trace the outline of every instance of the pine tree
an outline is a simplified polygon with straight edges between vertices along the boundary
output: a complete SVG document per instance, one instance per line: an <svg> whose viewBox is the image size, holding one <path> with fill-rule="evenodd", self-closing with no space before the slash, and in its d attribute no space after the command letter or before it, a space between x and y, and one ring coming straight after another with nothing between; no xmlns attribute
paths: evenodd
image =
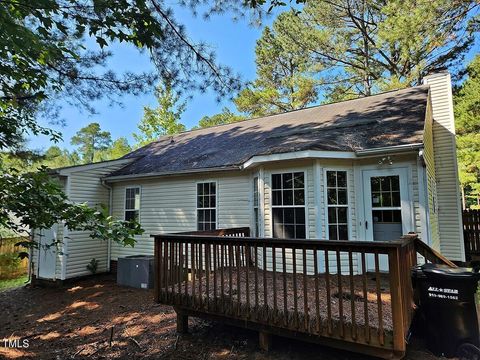
<svg viewBox="0 0 480 360"><path fill-rule="evenodd" d="M78 131L71 139L71 144L79 146L79 150L82 157L82 161L85 163L92 163L95 159L95 155L99 152L107 149L111 144L111 136L110 132L106 131L102 131L98 123L91 123Z"/></svg>
<svg viewBox="0 0 480 360"><path fill-rule="evenodd" d="M313 75L323 89L326 101L334 101L369 95L377 92L405 87L418 84L423 76L430 72L445 68L456 69L474 43L477 26L479 3L475 1L455 0L388 0L384 1L370 0L334 0L308 1L302 11L295 17L279 17L276 27L285 41L301 49L305 57L319 66L318 71Z"/></svg>
<svg viewBox="0 0 480 360"><path fill-rule="evenodd" d="M129 145L128 141L125 137L121 137L112 142L110 147L103 151L99 152L96 158L97 161L112 160L118 159L122 157L132 151L132 147Z"/></svg>
<svg viewBox="0 0 480 360"><path fill-rule="evenodd" d="M151 108L145 105L143 117L138 125L139 133L134 133L133 136L137 143L137 147L143 146L156 140L161 136L168 135L172 135L186 130L185 126L180 122L181 117L186 108L186 102L180 102L180 95L174 92L170 82L167 81L156 88L155 94L158 104L156 108Z"/></svg>
<svg viewBox="0 0 480 360"><path fill-rule="evenodd" d="M199 122L197 126L192 129L205 128L219 125L228 124L244 120L246 118L242 115L234 113L226 107L222 108L222 112L211 116L204 116Z"/></svg>
<svg viewBox="0 0 480 360"><path fill-rule="evenodd" d="M62 149L57 146L50 146L45 152L43 161L41 161L41 164L53 169L54 168L58 168L68 166L78 165L82 162L79 154L75 151L71 152L66 149Z"/></svg>
<svg viewBox="0 0 480 360"><path fill-rule="evenodd" d="M480 96L480 55L477 55L467 68L467 78L455 92L455 110L457 141L457 152L459 167L459 174L463 197L464 206L469 206L480 208Z"/></svg>
<svg viewBox="0 0 480 360"><path fill-rule="evenodd" d="M246 89L242 90L234 101L239 111L247 113L251 116L262 116L299 109L303 108L317 99L316 81L311 72L318 68L305 53L303 49L288 38L282 30L282 26L290 26L297 16L292 12L281 13L274 22L272 28L266 26L261 37L257 42L255 51L256 59L257 78Z"/></svg>

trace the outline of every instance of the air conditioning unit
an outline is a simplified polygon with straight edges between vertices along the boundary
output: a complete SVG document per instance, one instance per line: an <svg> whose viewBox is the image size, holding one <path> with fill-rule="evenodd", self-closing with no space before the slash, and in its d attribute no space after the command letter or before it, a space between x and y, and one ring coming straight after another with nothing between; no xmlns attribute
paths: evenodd
<svg viewBox="0 0 480 360"><path fill-rule="evenodd" d="M151 289L154 285L154 257L147 255L134 255L125 257L118 258L117 267L117 284L120 285L146 289Z"/></svg>

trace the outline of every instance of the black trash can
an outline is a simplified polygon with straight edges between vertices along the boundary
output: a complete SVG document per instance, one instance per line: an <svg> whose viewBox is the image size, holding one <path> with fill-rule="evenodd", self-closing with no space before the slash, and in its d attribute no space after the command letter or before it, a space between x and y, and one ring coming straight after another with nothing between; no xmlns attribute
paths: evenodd
<svg viewBox="0 0 480 360"><path fill-rule="evenodd" d="M412 283L414 287L414 297L420 312L419 318L423 321L422 327L425 333L428 349L436 355L450 357L456 356L462 344L468 343L479 347L479 326L475 298L479 277L478 273L469 268L452 268L442 265L426 264L412 269Z"/></svg>

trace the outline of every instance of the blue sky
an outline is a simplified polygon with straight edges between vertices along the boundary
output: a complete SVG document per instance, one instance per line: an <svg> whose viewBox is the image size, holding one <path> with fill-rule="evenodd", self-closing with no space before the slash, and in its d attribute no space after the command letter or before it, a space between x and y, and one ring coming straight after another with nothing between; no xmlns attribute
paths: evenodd
<svg viewBox="0 0 480 360"><path fill-rule="evenodd" d="M175 12L177 20L186 26L187 33L194 42L204 41L212 47L216 54L219 63L229 66L235 73L239 73L244 81L253 80L255 76L255 55L254 51L256 40L260 37L263 27L254 27L250 25L248 16L233 22L232 14L218 15L214 16L209 20L204 20L202 16L194 17L189 10L176 7ZM54 128L63 134L63 141L57 145L70 149L74 148L70 143L70 138L81 128L92 122L99 122L103 130L111 132L113 139L125 137L133 144L132 133L137 130L137 125L142 117L144 106L157 106L152 87L151 93L140 96L132 96L126 95L119 99L122 105L110 106L108 100L98 101L93 104L98 114L92 115L82 111L76 107L65 105L61 112L61 118L65 120L66 126L62 127L49 125L47 120L43 121L43 125ZM214 92L208 92L204 94L193 93L193 99L187 101L187 108L181 120L189 129L197 124L203 116L216 114L221 111L222 107L227 106L234 111L234 106L227 98L218 104ZM114 53L109 62L109 67L120 72L126 70L140 72L153 69L148 54L140 54L134 47L123 44L115 44L108 48ZM28 146L33 149L44 150L53 144L46 136L30 137ZM469 62L479 51L478 42L466 57L465 62ZM275 13L263 21L263 26L270 25L275 18ZM288 9L280 7L277 12Z"/></svg>
<svg viewBox="0 0 480 360"><path fill-rule="evenodd" d="M252 80L255 76L255 56L254 51L256 40L260 37L262 28L250 26L248 17L233 22L231 14L215 16L206 21L201 16L193 17L187 9L176 9L176 15L179 22L185 24L187 32L192 40L196 42L203 41L209 44L215 52L219 63L231 67L233 71L241 74L243 80ZM63 105L61 116L66 122L66 127L53 127L62 132L64 140L57 145L71 149L70 138L81 128L92 122L98 122L104 130L110 131L113 139L124 136L133 144L132 133L136 131L136 127L142 116L144 105L156 106L153 90L150 94L139 96L123 96L120 100L123 106L110 106L108 101L98 101L94 105L98 114L92 115L81 111L75 107ZM189 128L194 127L203 116L218 113L225 105L235 110L228 98L219 103L215 99L215 94L210 91L204 94L193 93L193 99L188 101L186 110L181 121ZM142 72L146 69L154 69L147 54L140 54L134 47L123 44L115 44L110 49L114 54L109 62L109 66L117 71L126 70ZM46 136L30 137L29 148L44 150L52 145ZM273 16L264 21L263 26L271 24ZM48 121L42 121L46 125Z"/></svg>

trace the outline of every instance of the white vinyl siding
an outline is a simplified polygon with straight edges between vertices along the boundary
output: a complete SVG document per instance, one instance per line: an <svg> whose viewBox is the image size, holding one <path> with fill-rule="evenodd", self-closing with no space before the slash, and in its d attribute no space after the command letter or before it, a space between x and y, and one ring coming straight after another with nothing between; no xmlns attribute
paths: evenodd
<svg viewBox="0 0 480 360"><path fill-rule="evenodd" d="M111 259L115 261L118 257L136 254L152 255L154 244L150 234L171 233L196 230L197 192L197 183L214 181L217 185L217 220L218 228L249 227L251 222L251 194L252 190L250 173L218 173L213 176L197 175L170 177L140 180L128 183L128 186L141 186L140 224L145 231L143 235L136 237L137 242L134 247L124 247L113 242ZM113 183L113 215L118 218L123 218L123 192L127 184L123 182Z"/></svg>
<svg viewBox="0 0 480 360"><path fill-rule="evenodd" d="M461 218L461 207L456 154L455 129L450 75L446 72L425 77L425 81L430 87L430 95L433 119L433 141L435 172L438 204L438 230L440 237L440 252L452 260L464 260L463 232Z"/></svg>
<svg viewBox="0 0 480 360"><path fill-rule="evenodd" d="M433 138L433 121L430 100L427 107L426 119L424 133L424 153L423 158L425 169L425 184L419 184L419 186L426 186L428 215L427 221L428 221L431 245L435 250L440 251L440 241L438 223L438 213L437 190L436 185L435 164Z"/></svg>
<svg viewBox="0 0 480 360"><path fill-rule="evenodd" d="M416 165L416 158L414 158L409 168L408 184L410 195L411 200L412 198L413 204L413 217L414 215L413 223L414 227L413 231L417 233L422 240L423 237L422 228L422 224L421 222L422 218L420 213L421 211L420 205L418 175L418 168Z"/></svg>
<svg viewBox="0 0 480 360"><path fill-rule="evenodd" d="M66 278L70 278L85 275L89 275L90 271L85 267L94 257L98 262L97 272L101 273L107 271L108 265L108 245L107 241L92 239L89 232L83 231L72 231L68 230L68 238L65 242ZM101 179L124 165L115 164L87 170L72 172L69 176L70 180L69 189L69 199L78 203L82 203L86 202L89 206L108 208L109 198L109 190L101 184ZM123 201L124 195L121 196Z"/></svg>
<svg viewBox="0 0 480 360"><path fill-rule="evenodd" d="M62 254L63 244L58 244L57 251L55 266L55 279L51 280L62 279L62 268L64 261L64 257ZM28 260L33 263L33 274L38 275L38 249L32 249L31 256L32 257ZM64 227L61 223L56 226L57 236L57 240L64 240ZM55 180L57 180L62 190L65 191L66 189L66 182L64 178L59 178ZM36 230L35 235L38 236L38 232ZM39 240L38 237L36 239L37 242Z"/></svg>
<svg viewBox="0 0 480 360"><path fill-rule="evenodd" d="M153 255L153 240L151 235L162 233L171 233L197 230L197 183L216 182L217 228L243 227L252 227L254 190L252 184L254 174L259 176L259 182L262 186L259 191L260 214L264 213L264 219L260 219L261 230L267 238L272 236L271 201L271 184L272 174L301 172L305 174L305 198L306 232L307 238L327 239L326 170L347 171L349 239L359 240L357 208L363 204L357 204L355 196L355 183L363 180L355 178L354 164L378 166L378 159L352 160L319 159L309 161L283 162L267 164L257 173L243 172L230 172L140 179L112 183L112 214L119 219L123 219L125 215L125 188L138 187L140 196L139 217L144 234L136 237L137 242L133 248L112 243L111 259L115 260L120 256L137 255ZM86 266L93 257L100 260L100 265L105 267L108 248L107 244L90 239L87 233L71 233L72 240L67 247L67 278L89 273ZM101 173L108 170L98 169L71 175L72 196L75 201L88 201L92 205L100 203L108 204L108 189L100 184ZM415 208L419 206L416 161L416 156L412 155L395 157L395 165L409 166L408 181L409 190ZM309 253L307 261L308 272L313 271L313 253ZM292 271L292 260L290 252L287 256L287 270ZM336 259L332 255L330 262L332 272L336 271ZM420 231L420 217L416 215L415 230ZM301 254L298 254L298 271L302 271ZM349 258L342 256L342 264ZM278 257L277 262L282 265ZM320 267L324 266L321 260Z"/></svg>

